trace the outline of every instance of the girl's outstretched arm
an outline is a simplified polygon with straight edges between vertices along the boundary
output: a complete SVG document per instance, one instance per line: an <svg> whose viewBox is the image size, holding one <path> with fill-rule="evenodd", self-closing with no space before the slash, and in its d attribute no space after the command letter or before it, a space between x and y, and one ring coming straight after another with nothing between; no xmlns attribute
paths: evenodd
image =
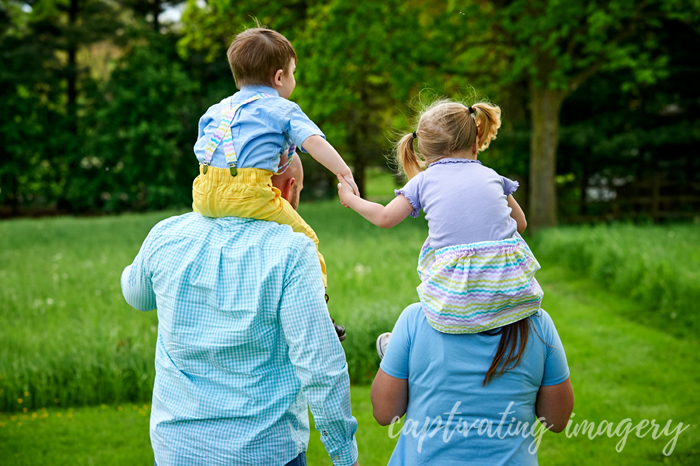
<svg viewBox="0 0 700 466"><path fill-rule="evenodd" d="M507 198L508 205L512 210L511 217L516 220L518 233L522 234L525 230L527 226L527 223L525 215L523 211L517 202L511 194Z"/></svg>
<svg viewBox="0 0 700 466"><path fill-rule="evenodd" d="M413 209L412 206L406 197L399 195L386 206L365 200L354 194L352 188L343 177L338 176L339 181L338 188L341 201L345 206L350 208L357 212L373 224L381 228L390 228L397 225L409 215Z"/></svg>

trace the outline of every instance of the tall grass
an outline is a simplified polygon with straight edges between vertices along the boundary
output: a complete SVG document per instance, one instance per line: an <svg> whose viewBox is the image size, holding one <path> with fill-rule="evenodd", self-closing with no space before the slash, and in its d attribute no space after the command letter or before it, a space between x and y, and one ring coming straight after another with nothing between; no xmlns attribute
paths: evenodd
<svg viewBox="0 0 700 466"><path fill-rule="evenodd" d="M178 212L96 218L62 218L0 222L0 412L55 406L75 406L149 399L154 377L154 350L157 333L156 313L139 313L128 306L122 298L119 281L122 269L132 261L149 230L159 221ZM413 219L390 231L380 230L335 202L302 206L301 213L317 231L329 270L329 310L337 322L347 326L348 339L344 342L351 378L354 383L369 382L379 363L374 344L377 334L390 330L402 309L417 299L415 290L418 280L415 270L418 253L427 231L424 221Z"/></svg>
<svg viewBox="0 0 700 466"><path fill-rule="evenodd" d="M149 230L160 220L178 212L98 218L68 218L0 221L0 411L148 400L154 377L154 350L158 326L156 313L139 313L123 302L119 282L120 273L133 259ZM329 266L330 315L347 328L348 338L344 343L351 379L355 383L369 383L379 364L374 343L377 335L390 330L402 309L416 300L417 275L415 271L418 251L428 231L424 220L409 219L391 230L378 229L335 202L302 205L301 214L315 228ZM641 302L633 317L693 339L698 331L700 237L696 226L640 227L622 226L562 228L545 231L534 241L537 255L547 261L561 261L616 290Z"/></svg>
<svg viewBox="0 0 700 466"><path fill-rule="evenodd" d="M700 225L642 226L619 224L576 227L561 227L540 232L534 243L538 257L554 262L562 263L585 275L589 276L611 290L632 298L639 303L639 309L629 316L678 336L697 339L700 331Z"/></svg>

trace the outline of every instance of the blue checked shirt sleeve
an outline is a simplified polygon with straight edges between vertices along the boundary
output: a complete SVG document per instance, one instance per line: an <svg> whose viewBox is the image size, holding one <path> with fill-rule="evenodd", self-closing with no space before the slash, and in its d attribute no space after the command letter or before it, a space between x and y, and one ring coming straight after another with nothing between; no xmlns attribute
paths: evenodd
<svg viewBox="0 0 700 466"><path fill-rule="evenodd" d="M148 269L148 264L149 246L152 240L151 234L148 235L142 246L133 263L125 268L121 277L121 284L123 296L128 304L139 311L149 311L156 309L156 296L154 292L151 279L151 275Z"/></svg>
<svg viewBox="0 0 700 466"><path fill-rule="evenodd" d="M357 422L351 413L349 376L344 352L336 334L325 303L320 264L314 245L308 238L301 237L297 257L289 262L279 313L283 334L289 349L289 356L313 415L316 427L321 433L321 439L335 466L349 466L357 462L358 452L355 437Z"/></svg>

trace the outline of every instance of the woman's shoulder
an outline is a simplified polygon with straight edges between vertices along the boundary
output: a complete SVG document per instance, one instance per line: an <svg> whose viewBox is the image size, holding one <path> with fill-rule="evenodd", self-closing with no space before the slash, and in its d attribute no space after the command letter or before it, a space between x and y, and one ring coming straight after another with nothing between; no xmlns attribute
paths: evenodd
<svg viewBox="0 0 700 466"><path fill-rule="evenodd" d="M554 338L558 333L553 320L549 313L543 309L539 309L539 311L530 318L533 325L534 329L543 341L545 344L551 345L555 338Z"/></svg>

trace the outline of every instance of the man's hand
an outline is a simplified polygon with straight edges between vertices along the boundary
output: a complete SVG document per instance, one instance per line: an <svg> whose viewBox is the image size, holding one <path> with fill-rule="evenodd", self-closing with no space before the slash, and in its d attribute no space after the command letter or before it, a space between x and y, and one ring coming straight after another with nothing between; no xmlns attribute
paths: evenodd
<svg viewBox="0 0 700 466"><path fill-rule="evenodd" d="M347 203L351 197L358 196L355 194L356 184L355 188L350 184L346 178L341 175L338 175L338 179L339 181L338 186L338 190L341 204L347 208L348 204ZM352 181L352 182L354 186L354 181Z"/></svg>

